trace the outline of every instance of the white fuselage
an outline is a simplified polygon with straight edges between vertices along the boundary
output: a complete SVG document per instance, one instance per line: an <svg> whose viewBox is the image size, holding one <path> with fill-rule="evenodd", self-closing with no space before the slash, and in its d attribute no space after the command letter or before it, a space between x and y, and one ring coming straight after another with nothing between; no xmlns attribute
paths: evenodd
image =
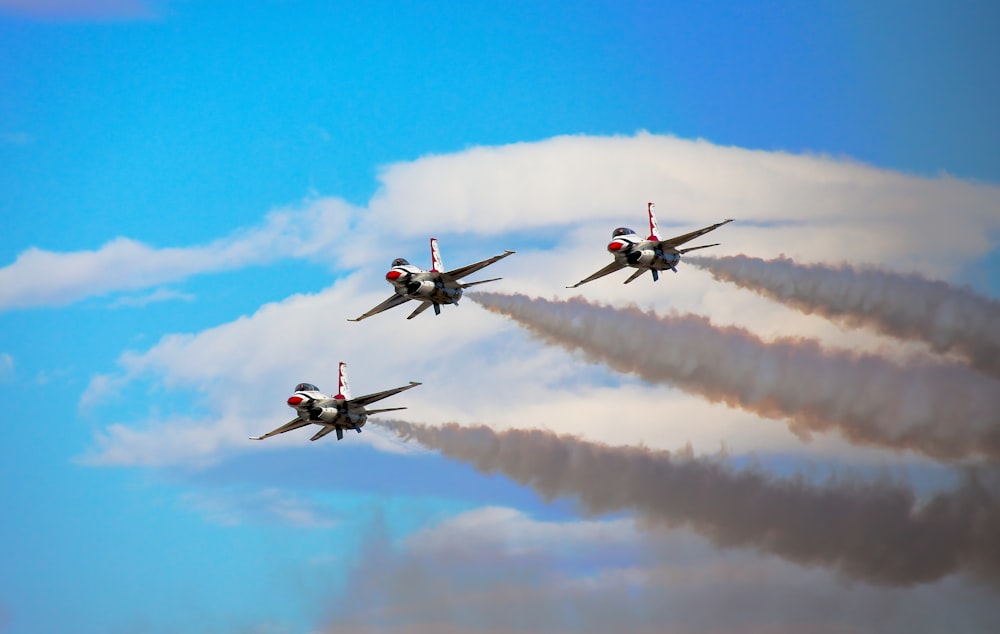
<svg viewBox="0 0 1000 634"><path fill-rule="evenodd" d="M288 405L295 409L300 419L318 425L349 429L360 428L367 422L367 412L363 406L351 403L342 398L332 397L317 391L297 391L287 401Z"/></svg>
<svg viewBox="0 0 1000 634"><path fill-rule="evenodd" d="M431 302L437 304L455 304L462 296L463 290L458 283L444 280L440 272L432 271L425 271L414 265L394 265L386 275L386 280L393 286L396 293L415 300Z"/></svg>
<svg viewBox="0 0 1000 634"><path fill-rule="evenodd" d="M681 254L674 248L660 249L659 241L639 238L638 234L627 234L615 237L608 245L607 249L621 265L635 268L661 271L669 269L673 271L681 259Z"/></svg>

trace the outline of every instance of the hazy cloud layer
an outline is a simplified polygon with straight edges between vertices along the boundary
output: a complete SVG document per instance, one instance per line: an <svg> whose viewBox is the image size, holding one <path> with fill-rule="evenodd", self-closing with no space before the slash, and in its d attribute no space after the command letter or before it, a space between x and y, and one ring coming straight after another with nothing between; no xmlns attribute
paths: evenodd
<svg viewBox="0 0 1000 634"><path fill-rule="evenodd" d="M548 498L576 498L585 512L599 514L634 510L650 527L686 527L710 539L715 545L749 547L802 565L828 567L851 577L878 584L907 585L930 582L964 570L991 580L1000 580L1000 546L994 538L1000 529L1000 491L995 473L970 470L957 488L921 501L907 485L886 481L868 482L846 475L819 486L801 477L778 478L754 469L734 470L721 459L696 458L688 452L673 453L633 447L613 447L539 430L512 430L497 432L488 427L427 426L389 420L377 424L469 465L484 473L500 473Z"/></svg>
<svg viewBox="0 0 1000 634"><path fill-rule="evenodd" d="M744 256L724 257L689 257L686 261L711 272L714 277L754 291L807 313L813 313L851 325L872 328L881 333L902 339L917 339L927 343L937 352L946 353L953 352L965 358L977 369L1000 377L1000 302L980 295L967 288L956 287L941 281L930 280L915 274L905 275L873 268L861 268L848 265L804 265L787 258L768 260Z"/></svg>
<svg viewBox="0 0 1000 634"><path fill-rule="evenodd" d="M683 530L637 535L630 521L543 522L511 509L481 509L447 520L400 541L391 540L375 526L345 584L353 591L329 604L326 634L384 633L399 634L470 632L477 634L600 632L751 634L799 633L980 631L986 629L1000 612L989 589L949 580L914 588L873 587L863 583L844 583L820 568L809 570L742 550L713 551L703 540ZM602 538L621 531L629 540Z"/></svg>

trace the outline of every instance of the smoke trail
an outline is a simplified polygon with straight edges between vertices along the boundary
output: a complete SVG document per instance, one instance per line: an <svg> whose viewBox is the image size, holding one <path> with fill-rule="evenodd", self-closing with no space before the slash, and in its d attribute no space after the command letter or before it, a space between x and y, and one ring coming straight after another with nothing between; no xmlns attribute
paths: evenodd
<svg viewBox="0 0 1000 634"><path fill-rule="evenodd" d="M806 438L810 432L838 431L851 442L895 449L917 451L940 460L956 460L977 456L1000 459L1000 384L959 364L910 364L906 369L874 355L823 349L815 340L784 338L768 344L744 329L714 327L707 318L688 314L663 317L634 308L617 308L591 304L580 298L562 301L480 292L469 296L491 311L511 317L543 339L566 348L580 350L589 358L623 372L631 372L650 382L669 383L706 398L772 418L787 418L791 429Z"/></svg>
<svg viewBox="0 0 1000 634"><path fill-rule="evenodd" d="M830 567L847 576L878 584L907 585L929 582L960 571L967 571L987 580L1000 580L1000 500L995 473L968 471L959 487L921 502L906 485L885 481L865 483L853 478L834 480L822 486L808 483L804 478L776 479L754 469L736 470L717 459L694 458L689 451L675 453L630 447L613 447L539 430L515 430L496 432L485 426L466 427L450 424L438 427L383 420L372 422L487 473L500 473L522 485L529 486L548 500L564 497L577 498L585 512L596 514L633 510L651 527L688 527L720 546L750 547L805 565Z"/></svg>
<svg viewBox="0 0 1000 634"><path fill-rule="evenodd" d="M1000 302L980 296L970 290L917 276L849 266L801 265L787 258L765 260L743 256L719 257L689 257L686 261L709 272L716 278L754 291L807 313L814 313L853 326L871 327L881 333L903 339L919 339L929 344L937 353L955 352L979 370L1000 378Z"/></svg>

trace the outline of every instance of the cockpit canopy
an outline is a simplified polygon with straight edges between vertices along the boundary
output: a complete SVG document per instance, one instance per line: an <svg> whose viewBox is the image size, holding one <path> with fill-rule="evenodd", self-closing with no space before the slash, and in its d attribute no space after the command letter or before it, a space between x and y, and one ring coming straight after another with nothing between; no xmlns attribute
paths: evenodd
<svg viewBox="0 0 1000 634"><path fill-rule="evenodd" d="M299 383L295 388L294 392L315 391L319 392L319 389L314 385L307 383Z"/></svg>
<svg viewBox="0 0 1000 634"><path fill-rule="evenodd" d="M612 234L612 238L616 238L625 235L633 235L637 233L633 229L625 227L619 227L614 230Z"/></svg>
<svg viewBox="0 0 1000 634"><path fill-rule="evenodd" d="M396 258L392 263L392 267L403 266L407 266L410 264L406 259L402 258Z"/></svg>

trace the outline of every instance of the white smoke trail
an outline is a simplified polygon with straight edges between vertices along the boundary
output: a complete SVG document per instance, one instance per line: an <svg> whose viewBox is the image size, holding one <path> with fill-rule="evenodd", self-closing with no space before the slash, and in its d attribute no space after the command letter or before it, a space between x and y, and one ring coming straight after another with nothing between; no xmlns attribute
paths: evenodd
<svg viewBox="0 0 1000 634"><path fill-rule="evenodd" d="M743 256L725 257L689 257L684 261L708 271L717 279L733 283L807 313L814 313L849 325L866 327L902 339L915 339L927 342L936 352L961 354L976 369L1000 378L1000 302L979 295L967 288L961 288L915 275L906 275L870 268L857 268L846 264L838 266L798 264L787 258L768 260Z"/></svg>
<svg viewBox="0 0 1000 634"><path fill-rule="evenodd" d="M599 514L635 510L651 528L685 526L722 546L750 547L808 566L817 565L832 568L845 575L874 583L901 586L928 582L965 570L991 581L1000 580L1000 500L995 472L969 470L958 487L921 501L908 486L884 480L865 482L853 477L835 479L823 485L811 484L799 476L779 480L756 469L735 470L718 458L694 458L689 451L674 453L631 447L614 447L540 430L511 430L498 433L485 426L465 427L454 424L430 426L381 419L372 423L464 462L485 473L500 473L550 499L567 497L577 499L586 513Z"/></svg>
<svg viewBox="0 0 1000 634"><path fill-rule="evenodd" d="M580 298L560 302L514 295L479 292L469 296L491 311L511 317L539 337L624 372L633 373L650 382L667 383L715 401L770 417L787 419L791 429L806 437L811 432L838 431L851 442L901 450L912 450L940 460L951 461L974 457L1000 458L1000 383L958 364L910 363L906 368L874 355L822 348L814 339L787 338L768 343L740 327L715 327L707 318L689 314L660 316L634 308L618 308L592 304Z"/></svg>

